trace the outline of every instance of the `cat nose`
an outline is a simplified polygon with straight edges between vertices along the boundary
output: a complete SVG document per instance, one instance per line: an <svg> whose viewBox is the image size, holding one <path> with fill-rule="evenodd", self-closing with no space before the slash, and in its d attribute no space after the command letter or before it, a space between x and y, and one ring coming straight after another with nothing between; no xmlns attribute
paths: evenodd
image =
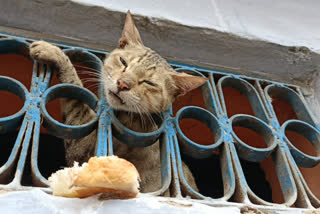
<svg viewBox="0 0 320 214"><path fill-rule="evenodd" d="M122 79L119 79L117 82L117 86L119 90L130 90L130 84Z"/></svg>

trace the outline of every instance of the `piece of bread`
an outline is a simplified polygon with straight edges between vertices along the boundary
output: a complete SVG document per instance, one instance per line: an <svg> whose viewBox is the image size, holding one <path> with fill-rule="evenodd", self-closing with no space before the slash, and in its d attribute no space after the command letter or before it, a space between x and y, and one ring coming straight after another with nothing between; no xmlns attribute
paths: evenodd
<svg viewBox="0 0 320 214"><path fill-rule="evenodd" d="M81 167L76 162L73 167L60 170L51 175L48 180L53 193L53 195L59 196L84 198L99 193L105 193L103 199L114 198L131 198L136 197L139 192L139 175L137 170L133 164L123 159L116 156L104 156L102 157L93 157L89 159L88 163L84 163Z"/></svg>

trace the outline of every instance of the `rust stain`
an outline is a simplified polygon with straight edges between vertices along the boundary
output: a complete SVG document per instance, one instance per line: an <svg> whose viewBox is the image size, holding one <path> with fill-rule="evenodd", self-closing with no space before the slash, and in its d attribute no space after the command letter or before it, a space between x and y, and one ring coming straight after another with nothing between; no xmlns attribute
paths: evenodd
<svg viewBox="0 0 320 214"><path fill-rule="evenodd" d="M160 203L164 203L172 206L183 208L188 208L194 206L191 204L186 204L173 201L160 201Z"/></svg>

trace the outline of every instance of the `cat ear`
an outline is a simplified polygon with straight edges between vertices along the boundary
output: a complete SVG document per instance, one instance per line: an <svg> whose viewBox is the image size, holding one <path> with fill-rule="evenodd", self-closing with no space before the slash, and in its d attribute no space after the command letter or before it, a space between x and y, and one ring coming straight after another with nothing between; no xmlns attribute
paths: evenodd
<svg viewBox="0 0 320 214"><path fill-rule="evenodd" d="M176 96L180 96L185 94L194 89L198 88L208 80L206 77L196 76L191 75L184 73L175 73L171 75L174 81L177 88Z"/></svg>
<svg viewBox="0 0 320 214"><path fill-rule="evenodd" d="M128 10L126 17L125 24L123 30L121 39L119 41L119 48L123 48L128 45L143 45L139 32L134 23L134 21L131 15L130 10Z"/></svg>

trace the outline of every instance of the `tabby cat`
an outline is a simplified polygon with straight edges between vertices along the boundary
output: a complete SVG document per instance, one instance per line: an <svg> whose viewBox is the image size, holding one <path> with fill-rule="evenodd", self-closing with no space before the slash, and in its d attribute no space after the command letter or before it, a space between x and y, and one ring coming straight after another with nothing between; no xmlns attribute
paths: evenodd
<svg viewBox="0 0 320 214"><path fill-rule="evenodd" d="M208 80L205 78L176 72L163 58L154 51L144 46L141 40L140 35L134 23L130 13L128 11L121 39L120 38L118 47L104 60L103 68L100 79L104 86L104 94L111 107L119 111L118 119L123 124L134 131L143 132L151 132L159 127L149 119L150 114L162 112L168 109L176 97L182 95L200 86ZM120 142L114 138L114 153L120 157L127 159L134 164L140 173L141 181L141 192L149 192L157 190L161 187L160 156L159 142L145 148L132 147ZM30 44L30 56L40 62L52 65L57 71L58 80L62 83L71 83L76 85L83 86L71 61L58 47L43 41L37 41ZM95 130L91 134L81 139L65 139L66 160L68 165L73 165L74 161L82 163L86 161L95 154L96 144L97 138ZM65 124L76 125L83 124L89 121L95 116L95 112L86 105L77 100L69 99L61 99L62 112ZM187 166L183 164L184 173L189 184L196 189L196 185L193 177Z"/></svg>

